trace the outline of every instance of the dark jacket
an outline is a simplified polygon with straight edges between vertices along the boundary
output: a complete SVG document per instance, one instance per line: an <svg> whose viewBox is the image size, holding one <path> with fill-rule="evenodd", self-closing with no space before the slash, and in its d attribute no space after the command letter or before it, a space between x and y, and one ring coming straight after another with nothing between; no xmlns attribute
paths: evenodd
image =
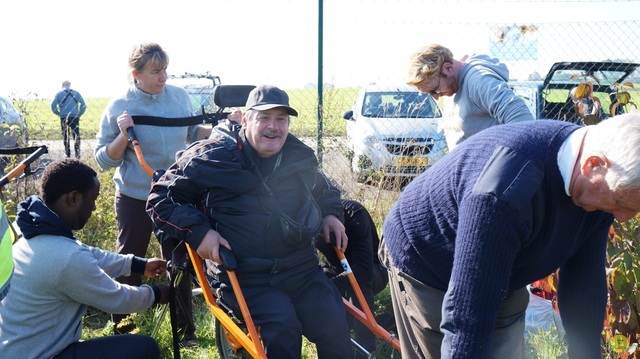
<svg viewBox="0 0 640 359"><path fill-rule="evenodd" d="M16 221L21 233L26 239L30 239L38 235L44 234L61 236L76 240L71 230L61 219L57 214L47 207L41 199L35 195L33 195L18 203Z"/></svg>
<svg viewBox="0 0 640 359"><path fill-rule="evenodd" d="M58 92L55 96L50 106L52 111L61 118L74 117L81 117L85 112L87 107L84 98L75 90L66 88Z"/></svg>
<svg viewBox="0 0 640 359"><path fill-rule="evenodd" d="M171 237L186 241L194 250L198 247L207 231L212 228L228 240L238 261L237 274L247 282L250 277L262 282L267 274L273 279L289 270L302 271L319 264L312 245L314 235L309 235L297 243L285 241L282 230L281 219L270 196L271 191L281 210L292 217L302 219L305 215L314 216L311 199L315 200L320 210L319 216L334 215L343 220L342 208L338 189L333 186L318 172L317 163L313 150L292 135L288 136L281 152L283 156L276 167L275 157L267 160L267 166L273 165L274 169L263 174L258 169L266 163L258 158L244 136L244 131L235 127L217 126L208 140L198 141L185 150L163 176L153 184L147 207L148 212L160 232L160 239Z"/></svg>

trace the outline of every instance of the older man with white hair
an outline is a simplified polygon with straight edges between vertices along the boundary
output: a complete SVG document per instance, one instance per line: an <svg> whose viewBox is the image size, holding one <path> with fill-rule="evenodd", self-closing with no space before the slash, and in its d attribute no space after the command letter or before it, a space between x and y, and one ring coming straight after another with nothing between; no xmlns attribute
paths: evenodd
<svg viewBox="0 0 640 359"><path fill-rule="evenodd" d="M596 125L586 127L556 120L538 120L492 127L475 134L408 185L384 221L381 257L390 270L390 286L403 357L412 358L524 358L524 325L528 296L525 285L545 277L559 268L558 303L567 340L569 358L600 358L600 334L603 327L607 297L605 265L608 232L613 220L628 221L640 211L640 113L630 113L605 120Z"/></svg>

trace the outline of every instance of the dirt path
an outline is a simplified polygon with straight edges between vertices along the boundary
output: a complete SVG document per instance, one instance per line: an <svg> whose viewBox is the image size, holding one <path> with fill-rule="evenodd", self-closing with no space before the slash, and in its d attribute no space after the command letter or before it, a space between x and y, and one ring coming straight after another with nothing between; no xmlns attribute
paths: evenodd
<svg viewBox="0 0 640 359"><path fill-rule="evenodd" d="M60 159L65 157L64 146L62 140L35 140L30 142L29 146L34 146L47 145L48 152L45 156L51 160ZM87 140L81 140L81 159L84 161L93 160L93 151L96 141L95 139L91 139ZM72 151L73 154L73 148Z"/></svg>

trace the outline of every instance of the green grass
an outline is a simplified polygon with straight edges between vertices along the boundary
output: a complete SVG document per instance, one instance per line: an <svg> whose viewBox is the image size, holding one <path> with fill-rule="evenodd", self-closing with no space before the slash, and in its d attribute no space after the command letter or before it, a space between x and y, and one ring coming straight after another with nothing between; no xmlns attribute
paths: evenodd
<svg viewBox="0 0 640 359"><path fill-rule="evenodd" d="M60 119L50 110L50 100L37 98L28 100L22 99L14 99L14 104L25 116L31 139L48 140L60 139ZM351 108L357 94L358 88L344 88L336 89L325 89L323 105L323 131L325 136L343 136L345 132L345 121L342 117L342 113ZM313 89L295 89L287 91L290 97L291 106L298 110L299 116L292 119L291 132L302 137L315 137L318 129L317 116L317 91ZM103 111L109 102L110 98L86 98L87 109L81 120L80 129L82 138L94 138L99 129L99 122Z"/></svg>
<svg viewBox="0 0 640 359"><path fill-rule="evenodd" d="M526 359L553 359L566 358L567 352L566 343L560 337L556 328L552 327L549 331L544 331L540 329L535 333L526 339Z"/></svg>
<svg viewBox="0 0 640 359"><path fill-rule="evenodd" d="M323 125L322 127L324 136L344 136L346 127L345 121L342 117L343 112L348 110L352 107L359 88L343 88L337 89L331 88L325 90L323 100ZM317 136L318 125L317 121L318 115L317 105L318 101L317 92L315 89L287 90L290 97L290 103L292 107L298 110L299 114L298 118L293 118L290 131L300 137L313 137Z"/></svg>
<svg viewBox="0 0 640 359"><path fill-rule="evenodd" d="M31 139L46 140L55 140L61 138L60 118L52 112L50 106L50 100L40 99L22 100L24 99L15 99L14 104L19 111L24 114ZM108 103L109 98L86 98L87 109L85 113L81 118L80 128L81 132L81 138L95 138L99 128L99 123L102 112Z"/></svg>

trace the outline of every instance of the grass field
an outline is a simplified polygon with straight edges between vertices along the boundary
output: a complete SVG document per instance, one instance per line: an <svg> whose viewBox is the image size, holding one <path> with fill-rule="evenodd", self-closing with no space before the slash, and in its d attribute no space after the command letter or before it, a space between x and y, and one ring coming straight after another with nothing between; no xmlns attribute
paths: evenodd
<svg viewBox="0 0 640 359"><path fill-rule="evenodd" d="M25 115L31 139L48 140L60 139L60 129L59 118L50 110L50 99L36 99L24 100L18 99L14 101L16 107ZM343 136L345 132L344 120L341 114L352 107L358 88L341 88L339 89L326 89L324 96L324 118L323 127L325 136ZM292 119L291 132L299 136L315 136L317 132L317 92L313 89L296 89L287 91L290 96L292 106L298 110L300 116ZM102 113L108 104L110 98L86 98L87 109L81 120L81 137L86 139L95 137L99 129L99 124Z"/></svg>

